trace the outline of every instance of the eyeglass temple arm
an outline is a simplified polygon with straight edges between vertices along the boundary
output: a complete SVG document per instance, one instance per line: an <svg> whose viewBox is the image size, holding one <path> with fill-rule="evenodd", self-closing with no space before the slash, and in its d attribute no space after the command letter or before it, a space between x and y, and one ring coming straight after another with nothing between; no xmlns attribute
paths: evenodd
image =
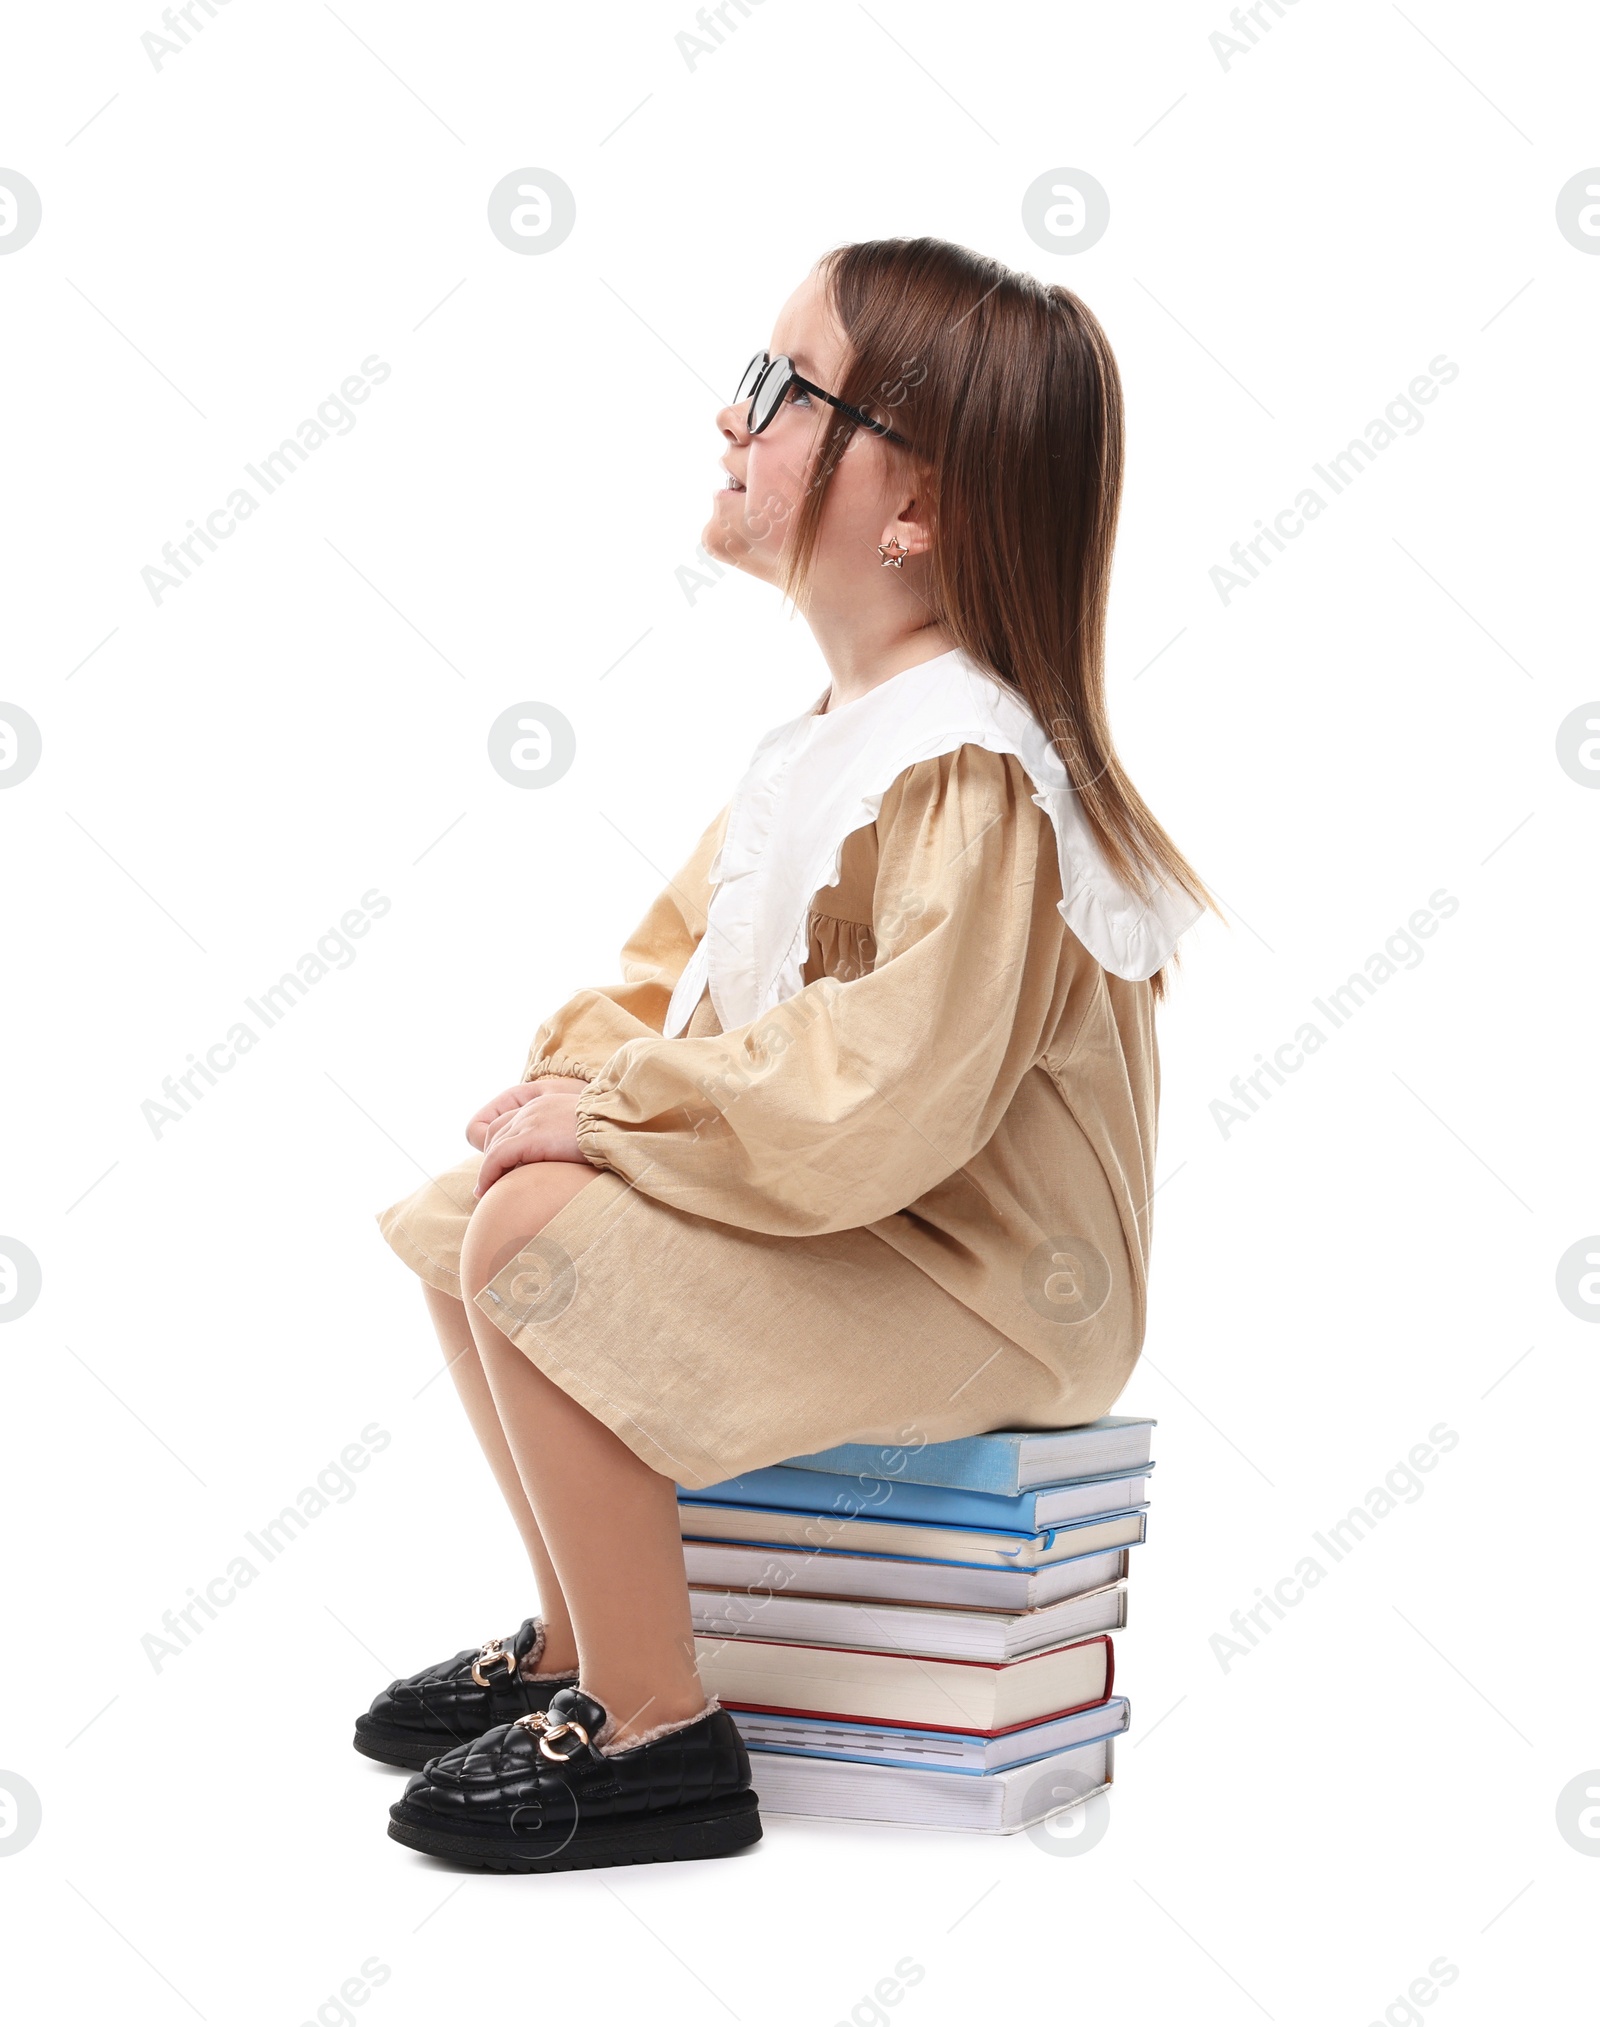
<svg viewBox="0 0 1600 2027"><path fill-rule="evenodd" d="M845 402L796 373L793 377L793 382L809 393L821 399L865 428L907 448L911 448L908 440L887 425L879 422L860 409Z"/></svg>

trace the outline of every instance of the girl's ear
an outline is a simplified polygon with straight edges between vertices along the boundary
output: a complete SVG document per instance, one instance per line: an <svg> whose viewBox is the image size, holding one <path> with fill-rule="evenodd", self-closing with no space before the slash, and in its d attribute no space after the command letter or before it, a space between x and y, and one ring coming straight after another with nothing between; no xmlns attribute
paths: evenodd
<svg viewBox="0 0 1600 2027"><path fill-rule="evenodd" d="M923 517L923 502L921 496L909 496L902 501L895 516L886 521L881 539L883 545L897 544L900 553L919 556L928 553L932 546L932 527Z"/></svg>

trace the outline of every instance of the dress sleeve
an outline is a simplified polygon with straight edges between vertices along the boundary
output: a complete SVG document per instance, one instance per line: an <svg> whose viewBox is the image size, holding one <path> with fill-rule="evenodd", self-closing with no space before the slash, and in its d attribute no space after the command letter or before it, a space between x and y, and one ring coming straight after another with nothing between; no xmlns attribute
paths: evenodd
<svg viewBox="0 0 1600 2027"><path fill-rule="evenodd" d="M642 1191L693 1214L772 1235L810 1235L869 1224L900 1211L959 1169L988 1140L1061 1015L1069 984L1053 828L1016 759L968 746L906 769L883 797L877 820L879 854L872 906L876 956L870 972L845 980L824 976L746 1026L718 1035L625 1040L577 1102L577 1141L586 1158L629 1179Z"/></svg>
<svg viewBox="0 0 1600 2027"><path fill-rule="evenodd" d="M621 954L622 983L579 991L542 1024L533 1040L522 1082L550 1075L590 1079L628 1040L660 1036L674 987L705 930L711 887L709 870L722 838L728 812L725 807L703 834L689 860L669 882L625 944Z"/></svg>

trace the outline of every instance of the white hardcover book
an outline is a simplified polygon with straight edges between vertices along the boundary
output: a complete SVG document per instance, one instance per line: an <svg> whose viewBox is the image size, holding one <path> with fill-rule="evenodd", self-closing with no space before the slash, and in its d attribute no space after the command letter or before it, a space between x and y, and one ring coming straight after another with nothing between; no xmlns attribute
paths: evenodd
<svg viewBox="0 0 1600 2027"><path fill-rule="evenodd" d="M746 1637L966 1660L1010 1661L1080 1635L1117 1630L1126 1623L1127 1587L1120 1583L1028 1612L1000 1612L891 1603L845 1601L775 1593L761 1594L690 1587L694 1631L707 1636Z"/></svg>
<svg viewBox="0 0 1600 2027"><path fill-rule="evenodd" d="M751 1751L752 1779L763 1813L963 1830L991 1834L1011 1834L1082 1805L1110 1786L1113 1776L1113 1740L1106 1738L997 1773L980 1774L873 1765L768 1751Z"/></svg>
<svg viewBox="0 0 1600 2027"><path fill-rule="evenodd" d="M704 1688L726 1705L879 1724L990 1733L1018 1727L1104 1701L1111 1693L1115 1666L1110 1635L1101 1633L1074 1639L1008 1662L984 1662L768 1640L747 1635L734 1638L696 1636L697 1661Z"/></svg>
<svg viewBox="0 0 1600 2027"><path fill-rule="evenodd" d="M1033 1569L1002 1569L904 1557L689 1540L683 1546L689 1584L757 1596L772 1592L1006 1611L1029 1611L1115 1583L1129 1575L1128 1549L1114 1549L1079 1555Z"/></svg>

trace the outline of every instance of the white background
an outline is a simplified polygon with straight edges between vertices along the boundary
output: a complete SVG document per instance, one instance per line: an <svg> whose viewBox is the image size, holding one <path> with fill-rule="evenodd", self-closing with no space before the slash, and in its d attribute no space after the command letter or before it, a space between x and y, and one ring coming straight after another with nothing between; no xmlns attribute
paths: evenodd
<svg viewBox="0 0 1600 2027"><path fill-rule="evenodd" d="M42 229L1 266L6 698L42 727L42 764L1 799L9 972L1 1227L43 1262L42 1297L0 1336L7 1647L0 1759L42 1796L43 1829L0 1868L9 1932L0 1977L20 2011L296 2027L374 1956L391 1972L354 2018L854 2022L1057 2014L1134 2023L1554 2020L1591 1997L1595 1862L1557 1834L1557 1793L1600 1760L1591 1611L1597 1331L1556 1297L1556 1261L1593 1231L1594 793L1556 763L1557 726L1600 693L1593 651L1596 260L1556 231L1557 191L1600 158L1593 103L1600 25L1585 8L1299 0L1223 67L1223 7L913 8L766 0L689 67L689 9L233 0L157 70L141 45L157 9L102 3L9 16L0 157L42 193ZM1134 779L1231 913L1195 933L1162 1020L1163 1106L1149 1352L1118 1407L1159 1417L1154 1507L1117 1672L1135 1707L1105 1840L1075 1857L1032 1841L772 1820L757 1853L731 1862L516 1880L451 1874L385 1840L396 1776L350 1752L349 1721L389 1677L514 1623L534 1604L408 1277L372 1215L460 1152L466 1114L517 1073L536 1023L576 986L612 978L619 942L726 796L758 734L813 701L825 674L802 624L742 578L684 591L717 470L713 410L813 257L840 240L926 231L1070 284L1105 322L1126 380L1130 456L1109 640L1113 724ZM393 902L355 954L159 1137L140 1108L372 887ZM1436 937L1253 1117L1224 1136L1209 1108L1441 886L1461 904ZM372 353L393 372L335 437L158 606L140 574ZM393 1439L332 1510L158 1672L140 1642L371 1422ZM1258 580L1224 604L1208 575L1442 352L1460 375ZM1441 1421L1460 1443L1326 1581L1225 1670L1210 1642ZM577 764L538 794L507 786L485 761L489 722L530 699L573 721ZM1085 169L1110 192L1110 230L1082 254L1044 250L1022 230L1022 191L1051 168ZM525 166L556 172L577 196L567 243L520 258L486 228L490 187ZM1420 2011L1393 2004L1441 1956L1460 1974ZM867 1996L907 1956L925 1973L893 2008Z"/></svg>

